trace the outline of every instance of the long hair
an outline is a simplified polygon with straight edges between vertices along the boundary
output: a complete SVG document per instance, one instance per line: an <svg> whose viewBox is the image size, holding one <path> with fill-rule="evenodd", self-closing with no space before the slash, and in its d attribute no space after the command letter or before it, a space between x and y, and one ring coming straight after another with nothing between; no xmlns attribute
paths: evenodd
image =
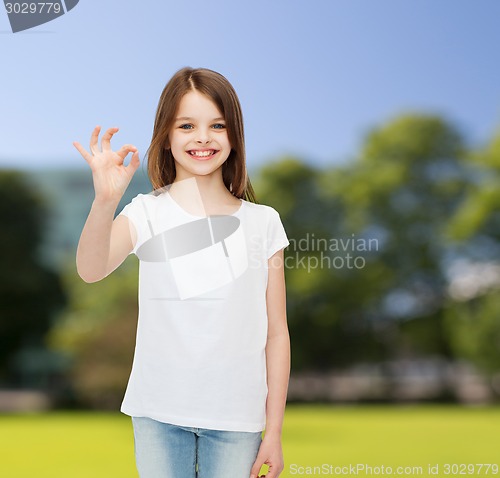
<svg viewBox="0 0 500 478"><path fill-rule="evenodd" d="M151 143L146 153L148 158L148 176L154 189L160 189L173 183L176 176L175 162L171 150L168 136L173 126L181 100L186 93L195 90L205 95L211 99L220 111L225 120L228 137L231 147L231 152L222 167L222 173L224 185L235 197L257 203L256 196L247 173L244 134L243 119L240 102L234 89L227 79L222 75L209 69L184 67L176 72L164 88L159 100Z"/></svg>

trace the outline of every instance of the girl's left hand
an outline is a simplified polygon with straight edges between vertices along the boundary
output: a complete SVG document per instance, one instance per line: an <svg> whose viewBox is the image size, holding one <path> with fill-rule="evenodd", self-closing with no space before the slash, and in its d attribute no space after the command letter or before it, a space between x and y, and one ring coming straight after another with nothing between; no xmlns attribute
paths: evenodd
<svg viewBox="0 0 500 478"><path fill-rule="evenodd" d="M250 478L259 478L258 474L263 464L268 465L269 469L266 475L261 475L261 478L276 478L280 475L284 468L284 462L282 450L281 439L265 435L260 446L258 454L253 466L252 465Z"/></svg>

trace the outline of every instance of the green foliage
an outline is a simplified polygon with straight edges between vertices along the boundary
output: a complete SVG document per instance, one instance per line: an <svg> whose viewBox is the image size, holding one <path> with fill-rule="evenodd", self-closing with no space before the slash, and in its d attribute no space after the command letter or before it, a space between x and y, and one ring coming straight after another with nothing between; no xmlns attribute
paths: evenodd
<svg viewBox="0 0 500 478"><path fill-rule="evenodd" d="M458 242L461 246L462 255L474 264L498 264L498 248L500 237L500 131L498 131L487 145L479 151L474 151L467 155L467 160L474 173L467 189L467 195L456 212L449 220L447 226L447 237ZM450 301L446 310L446 329L455 355L471 361L481 370L490 376L500 372L500 323L498 316L500 301L498 294L500 279L497 273L496 283L490 284L489 291L480 290L466 301Z"/></svg>
<svg viewBox="0 0 500 478"><path fill-rule="evenodd" d="M471 362L488 375L492 376L500 371L500 321L497 314L500 309L500 297L497 291L491 292L466 302L456 302L450 303L445 312L445 324L448 332L451 345L456 355Z"/></svg>
<svg viewBox="0 0 500 478"><path fill-rule="evenodd" d="M358 159L346 165L321 171L312 168L293 158L286 158L263 168L256 184L257 197L279 210L291 243L284 254L287 261L286 276L289 306L288 311L293 350L292 359L294 369L309 368L328 369L366 360L379 360L396 356L428 353L449 355L450 351L442 325L442 305L446 295L447 282L442 266L442 261L449 245L444 232L447 219L464 199L469 172L461 137L454 127L438 117L429 115L406 114L368 133ZM343 250L330 247L332 242L349 240L371 244L366 250L358 250L353 243ZM329 266L302 268L300 257L313 264L325 257L331 260ZM316 249L311 237L326 239L328 245L320 250ZM349 255L360 258L361 267L350 267L346 261ZM409 323L418 319L427 324L425 333L412 334L422 328ZM300 239L309 241L306 250L296 247Z"/></svg>
<svg viewBox="0 0 500 478"><path fill-rule="evenodd" d="M500 188L498 187L500 179L500 130L482 150L472 152L467 155L467 160L475 173L468 187L467 196L463 202L449 222L447 228L447 233L450 239L461 240L471 240L478 234L487 234L493 236L497 241L500 237Z"/></svg>
<svg viewBox="0 0 500 478"><path fill-rule="evenodd" d="M358 296L370 295L372 302L366 301L361 314L366 317L372 315L380 336L392 356L418 355L426 351L449 356L449 350L440 323L442 316L440 312L446 293L447 284L442 263L449 246L444 233L446 220L463 200L469 173L461 137L454 127L438 117L429 115L408 114L368 133L358 160L334 171L321 183L331 197L339 199L342 217L340 230L377 237L380 241L380 248L370 259L365 269L355 272L364 287L356 289ZM425 344L418 336L410 336L402 330L403 321L425 320L431 317L432 326L426 335L428 340ZM378 269L378 284L373 273L370 280L363 281L362 277ZM419 329L404 323L405 330ZM391 330L390 339L385 332Z"/></svg>
<svg viewBox="0 0 500 478"><path fill-rule="evenodd" d="M78 275L73 261L68 264L63 279L69 296L68 308L59 317L48 338L48 342L51 348L65 354L71 362L69 378L81 402L88 406L104 408L116 408L122 400L132 363L138 312L137 300L138 274L138 260L134 257L129 257L119 268L106 278L99 282L90 284L84 282Z"/></svg>
<svg viewBox="0 0 500 478"><path fill-rule="evenodd" d="M63 306L65 300L63 290L57 273L51 270L42 262L39 252L39 248L42 237L42 230L48 215L43 198L26 180L21 172L2 170L0 174L0 221L2 225L2 233L0 237L0 300L1 307L0 322L0 374L6 383L24 385L23 372L16 367L16 354L23 350L43 347L43 336L50 327L53 314Z"/></svg>
<svg viewBox="0 0 500 478"><path fill-rule="evenodd" d="M335 206L339 198L330 199L319 186L324 173L291 158L285 158L263 168L254 184L259 199L262 203L270 205L279 211L291 244L285 251L285 270L287 286L288 316L292 347L292 366L294 370L311 368L326 369L378 354L378 344L371 341L370 334L359 319L364 302L356 293L362 287L366 278L379 271L371 270L365 275L342 269L333 269L324 261L331 261L336 255L339 260L345 260L345 251L331 251L330 241L332 237L347 240L350 235L341 238L339 208Z"/></svg>

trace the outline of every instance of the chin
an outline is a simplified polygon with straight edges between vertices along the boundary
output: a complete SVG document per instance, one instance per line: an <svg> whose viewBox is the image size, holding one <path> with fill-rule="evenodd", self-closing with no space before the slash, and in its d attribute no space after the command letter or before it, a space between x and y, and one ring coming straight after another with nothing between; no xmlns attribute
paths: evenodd
<svg viewBox="0 0 500 478"><path fill-rule="evenodd" d="M184 169L191 174L201 176L207 176L214 173L218 170L222 168L220 167L222 166L206 168L208 167L203 167L185 168Z"/></svg>

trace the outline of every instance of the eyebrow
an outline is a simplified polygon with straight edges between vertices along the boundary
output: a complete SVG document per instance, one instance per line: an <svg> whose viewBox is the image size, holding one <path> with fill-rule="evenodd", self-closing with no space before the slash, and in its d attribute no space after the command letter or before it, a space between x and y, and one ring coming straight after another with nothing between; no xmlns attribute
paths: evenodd
<svg viewBox="0 0 500 478"><path fill-rule="evenodd" d="M191 117L180 117L175 119L177 120L175 121L184 120L193 120L193 118ZM215 118L211 121L224 121L226 120L222 117L217 117L219 118Z"/></svg>

